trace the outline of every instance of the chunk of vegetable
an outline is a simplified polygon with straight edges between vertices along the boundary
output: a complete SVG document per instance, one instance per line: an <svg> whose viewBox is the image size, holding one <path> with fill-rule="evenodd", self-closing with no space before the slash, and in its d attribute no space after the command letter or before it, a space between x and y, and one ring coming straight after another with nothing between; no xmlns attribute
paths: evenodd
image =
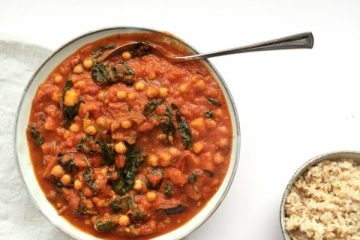
<svg viewBox="0 0 360 240"><path fill-rule="evenodd" d="M208 97L207 99L209 103L217 107L220 107L221 105L219 101L217 99Z"/></svg>
<svg viewBox="0 0 360 240"><path fill-rule="evenodd" d="M30 135L33 140L36 144L36 145L40 145L39 146L43 144L44 142L44 140L39 131L36 127L35 124L31 123L29 126L30 131Z"/></svg>
<svg viewBox="0 0 360 240"><path fill-rule="evenodd" d="M124 195L133 188L133 186L135 182L135 177L140 167L143 163L144 161L144 157L141 153L140 149L135 147L132 145L127 145L127 149L125 153L125 156L126 160L125 165L123 168L117 170L118 177L117 179L112 181L111 184L112 188L116 193L120 195Z"/></svg>
<svg viewBox="0 0 360 240"><path fill-rule="evenodd" d="M174 214L178 214L183 212L188 208L184 205L181 204L176 207L174 208L165 209L165 212L170 215Z"/></svg>
<svg viewBox="0 0 360 240"><path fill-rule="evenodd" d="M118 63L113 66L109 66L103 63L97 63L93 66L91 74L92 78L95 82L96 83L100 85L107 85L119 82L122 82L126 84L133 84L134 80L133 75L134 77L134 71L125 63Z"/></svg>
<svg viewBox="0 0 360 240"><path fill-rule="evenodd" d="M113 221L107 220L109 221L102 221L100 220L95 223L95 229L100 232L109 232L115 229L116 225Z"/></svg>

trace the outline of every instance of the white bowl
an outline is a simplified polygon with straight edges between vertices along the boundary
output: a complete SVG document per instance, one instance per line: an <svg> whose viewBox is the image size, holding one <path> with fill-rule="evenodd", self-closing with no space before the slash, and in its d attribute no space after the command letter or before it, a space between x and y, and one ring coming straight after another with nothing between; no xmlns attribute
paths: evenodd
<svg viewBox="0 0 360 240"><path fill-rule="evenodd" d="M35 204L38 208L48 219L52 223L64 232L76 239L83 240L94 240L98 238L80 230L71 224L64 218L58 215L56 210L46 198L44 193L40 187L34 173L29 151L26 135L32 101L39 86L47 77L55 67L71 54L83 46L94 41L113 35L138 32L157 32L152 30L139 28L127 27L116 27L96 31L81 36L64 45L56 51L41 65L25 88L18 110L15 127L14 142L15 140L15 155L17 158L19 169L29 192ZM157 240L175 240L183 238L188 235L202 225L214 212L220 205L228 191L234 178L239 158L240 140L240 132L239 121L234 103L229 91L224 81L218 72L207 60L203 62L213 74L224 94L229 109L233 131L233 141L232 146L231 159L227 173L219 189L204 208L195 216L184 225L170 232L155 238ZM184 46L194 53L197 52L184 42L167 34L163 34L165 39Z"/></svg>

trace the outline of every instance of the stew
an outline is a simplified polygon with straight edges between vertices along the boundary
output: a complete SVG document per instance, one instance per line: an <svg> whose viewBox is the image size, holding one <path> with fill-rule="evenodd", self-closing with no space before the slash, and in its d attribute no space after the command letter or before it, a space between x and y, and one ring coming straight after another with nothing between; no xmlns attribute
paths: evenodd
<svg viewBox="0 0 360 240"><path fill-rule="evenodd" d="M146 49L130 49L101 63L97 59L111 49L132 41L148 41L159 45L175 55L185 55L187 51L169 42L163 42L161 34L153 33L120 35L112 36L89 44L81 48L58 65L39 87L33 100L27 135L35 174L41 187L49 200L61 215L78 228L93 235L108 239L124 239L131 237L146 239L166 233L179 227L196 215L207 203L219 188L227 171L231 155L232 135L231 121L228 109L222 90L203 62L171 63L161 56Z"/></svg>

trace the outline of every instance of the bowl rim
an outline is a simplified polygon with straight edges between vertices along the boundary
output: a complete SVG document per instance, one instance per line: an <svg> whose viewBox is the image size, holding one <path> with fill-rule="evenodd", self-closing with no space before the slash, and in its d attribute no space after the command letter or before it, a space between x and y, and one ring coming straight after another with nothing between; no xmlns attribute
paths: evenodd
<svg viewBox="0 0 360 240"><path fill-rule="evenodd" d="M161 34L168 37L174 38L190 50L196 54L199 52L186 42L172 33L160 31L149 28L129 26L116 26L112 27L98 28L92 31L91 30L79 35L63 44L51 53L36 70L26 84L17 107L15 119L13 143L13 149L17 167L29 196L34 205L39 211L50 223L68 236L77 239L81 239L76 236L74 236L61 226L47 216L42 209L37 203L24 177L20 164L17 149L17 133L20 111L26 94L38 74L48 62L62 50L74 43L82 38L95 34L107 31L124 31L128 30L150 32ZM241 136L239 115L232 95L227 85L222 76L212 63L207 58L199 61L202 61L212 70L217 79L223 87L222 92L228 99L228 108L232 110L234 124L232 127L233 148L235 145L236 149L232 154L236 154L233 158L233 168L225 188L215 205L201 221L200 223L193 227L183 236L179 236L173 240L182 239L188 236L202 226L216 211L224 200L231 187L236 174L240 158L241 140ZM160 237L181 228L186 225L186 223L177 228L160 236L154 238ZM230 161L228 170L230 170L231 163ZM79 231L84 232L84 231L76 227ZM200 213L203 209L194 216L194 217ZM68 224L73 225L69 221ZM222 184L224 184L225 179L224 179ZM123 34L120 32L116 34Z"/></svg>
<svg viewBox="0 0 360 240"><path fill-rule="evenodd" d="M291 240L291 239L285 227L285 205L286 199L290 192L293 186L300 176L305 173L308 169L321 162L327 160L333 161L337 161L341 159L347 159L345 158L353 159L360 162L360 151L342 150L340 151L334 151L317 155L301 165L292 176L287 185L283 194L280 206L280 212L279 217L282 235L285 240Z"/></svg>

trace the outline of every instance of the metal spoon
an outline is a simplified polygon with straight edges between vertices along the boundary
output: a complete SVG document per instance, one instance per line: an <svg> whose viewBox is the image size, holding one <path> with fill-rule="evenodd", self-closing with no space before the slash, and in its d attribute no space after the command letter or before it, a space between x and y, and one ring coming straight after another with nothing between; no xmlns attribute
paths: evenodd
<svg viewBox="0 0 360 240"><path fill-rule="evenodd" d="M300 49L304 48L311 49L313 48L314 40L313 34L310 32L302 33L281 38L267 41L230 49L208 53L191 55L189 56L177 56L173 55L166 50L162 47L153 43L142 41L134 42L120 46L106 52L96 60L100 62L104 61L124 51L131 50L136 54L138 52L141 56L141 52L145 52L149 53L154 51L159 53L168 60L172 62L180 62L197 60L219 56L240 53L259 51L277 50L292 49Z"/></svg>

